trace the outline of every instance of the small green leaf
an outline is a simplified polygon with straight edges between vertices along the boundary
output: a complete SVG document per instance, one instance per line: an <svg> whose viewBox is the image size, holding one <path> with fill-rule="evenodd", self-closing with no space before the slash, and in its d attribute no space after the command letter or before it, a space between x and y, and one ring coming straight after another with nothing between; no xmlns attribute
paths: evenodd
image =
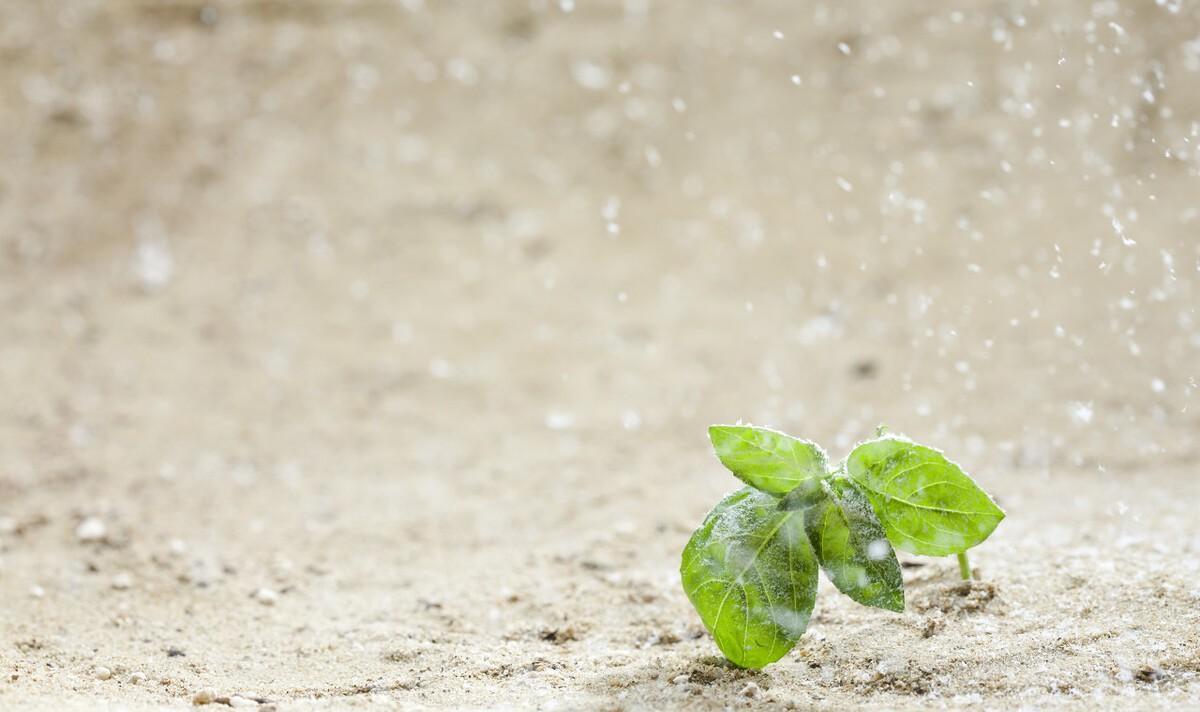
<svg viewBox="0 0 1200 712"><path fill-rule="evenodd" d="M938 451L895 436L887 436L858 445L849 455L845 471L867 494L889 539L896 548L918 554L937 556L953 554L967 550L985 540L1006 515L955 463L948 460Z"/></svg>
<svg viewBox="0 0 1200 712"><path fill-rule="evenodd" d="M904 594L901 570L894 552L868 498L852 480L838 477L827 484L830 495L805 512L805 529L826 575L838 589L859 603L897 612L904 611Z"/></svg>
<svg viewBox="0 0 1200 712"><path fill-rule="evenodd" d="M734 425L714 425L709 428L709 435L717 456L734 475L753 487L772 494L785 494L806 480L826 475L826 457L824 451L814 443L796 438L768 428Z"/></svg>
<svg viewBox="0 0 1200 712"><path fill-rule="evenodd" d="M684 548L681 567L682 587L724 655L737 666L758 669L781 658L793 647L806 628L814 605L817 587L817 561L803 528L802 512L781 510L777 499L748 486L727 496L715 506Z"/></svg>

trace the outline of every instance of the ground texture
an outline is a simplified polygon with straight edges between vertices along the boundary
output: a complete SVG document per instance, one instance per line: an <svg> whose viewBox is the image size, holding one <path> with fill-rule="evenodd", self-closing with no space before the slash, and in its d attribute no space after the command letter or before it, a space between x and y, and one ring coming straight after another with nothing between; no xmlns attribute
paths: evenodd
<svg viewBox="0 0 1200 712"><path fill-rule="evenodd" d="M15 709L182 709L196 701L280 709L1185 709L1200 706L1200 418L1197 400L1200 16L1194 2L735 3L727 2L221 2L80 0L0 3L0 641L0 707ZM811 628L792 654L760 673L725 666L678 586L678 552L709 507L737 484L709 453L704 427L741 418L819 440L838 458L880 423L947 450L1009 511L996 534L973 554L982 581L961 585L952 560L908 559L908 610L901 615L858 607L823 582Z"/></svg>

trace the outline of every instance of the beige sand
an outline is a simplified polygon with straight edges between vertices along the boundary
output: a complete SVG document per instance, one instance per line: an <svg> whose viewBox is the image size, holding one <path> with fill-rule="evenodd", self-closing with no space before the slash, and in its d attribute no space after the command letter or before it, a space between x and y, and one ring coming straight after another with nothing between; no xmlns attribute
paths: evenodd
<svg viewBox="0 0 1200 712"><path fill-rule="evenodd" d="M1196 2L912 3L576 2L410 2L67 0L0 3L0 708L11 709L180 709L208 689L216 703L279 709L1193 709L1200 705L1200 404L1196 403L1200 24ZM703 428L742 418L818 439L838 457L879 422L946 449L1006 506L1010 516L974 556L985 584L960 587L952 560L914 560L905 615L860 608L823 583L813 625L791 656L757 674L725 667L678 586L678 554L692 528L734 481L710 455Z"/></svg>

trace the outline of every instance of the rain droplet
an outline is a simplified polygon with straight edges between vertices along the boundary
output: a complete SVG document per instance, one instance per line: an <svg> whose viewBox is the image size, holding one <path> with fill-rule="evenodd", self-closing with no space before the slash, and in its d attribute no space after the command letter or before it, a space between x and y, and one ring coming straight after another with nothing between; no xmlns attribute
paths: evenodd
<svg viewBox="0 0 1200 712"><path fill-rule="evenodd" d="M552 410L547 413L545 417L545 424L548 429L559 431L571 429L575 424L576 420L574 415L568 412L559 410Z"/></svg>

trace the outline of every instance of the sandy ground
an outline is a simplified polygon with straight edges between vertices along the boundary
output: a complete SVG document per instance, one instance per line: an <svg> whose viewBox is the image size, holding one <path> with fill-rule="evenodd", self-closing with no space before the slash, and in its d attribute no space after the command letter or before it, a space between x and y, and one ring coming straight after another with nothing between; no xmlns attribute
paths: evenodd
<svg viewBox="0 0 1200 712"><path fill-rule="evenodd" d="M1194 709L1200 702L1200 453L1196 374L1200 207L1200 13L1195 2L837 2L354 2L80 0L0 3L0 707L8 709L185 709L203 689L223 703L281 709ZM984 583L960 587L951 560L911 560L905 615L860 608L823 583L813 624L792 655L759 673L725 667L678 586L678 553L708 508L736 484L706 448L705 425L744 418L821 441L838 457L879 422L945 449L997 497L1010 516L974 555Z"/></svg>

